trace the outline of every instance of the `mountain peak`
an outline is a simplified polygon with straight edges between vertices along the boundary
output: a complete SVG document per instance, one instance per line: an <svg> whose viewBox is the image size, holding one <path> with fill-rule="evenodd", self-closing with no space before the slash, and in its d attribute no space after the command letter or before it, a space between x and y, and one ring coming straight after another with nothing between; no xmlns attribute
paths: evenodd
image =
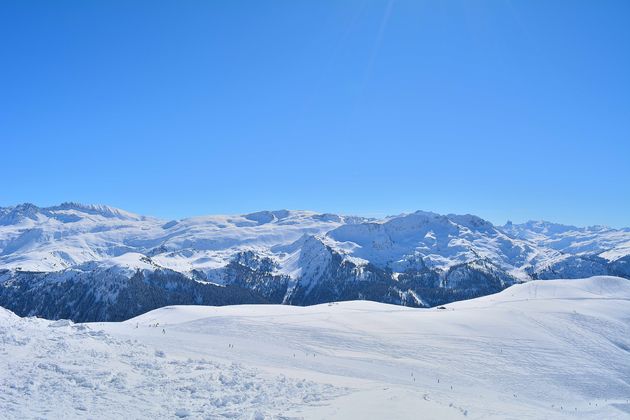
<svg viewBox="0 0 630 420"><path fill-rule="evenodd" d="M38 219L38 215L41 213L41 209L37 206L31 203L23 203L15 206L11 207L4 208L4 214L0 213L0 225L9 225L19 223L25 219L29 219L35 221Z"/></svg>

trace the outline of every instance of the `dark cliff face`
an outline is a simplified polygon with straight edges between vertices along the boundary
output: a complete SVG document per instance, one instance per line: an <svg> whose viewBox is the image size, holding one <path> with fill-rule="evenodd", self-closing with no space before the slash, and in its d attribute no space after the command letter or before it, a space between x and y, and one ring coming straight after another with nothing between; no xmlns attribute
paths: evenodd
<svg viewBox="0 0 630 420"><path fill-rule="evenodd" d="M274 273L275 265L273 261L269 258L259 256L251 251L238 253L235 257L225 268L223 276L224 280L227 284L249 290L269 302L276 303L282 303L287 290L290 279L288 276Z"/></svg>

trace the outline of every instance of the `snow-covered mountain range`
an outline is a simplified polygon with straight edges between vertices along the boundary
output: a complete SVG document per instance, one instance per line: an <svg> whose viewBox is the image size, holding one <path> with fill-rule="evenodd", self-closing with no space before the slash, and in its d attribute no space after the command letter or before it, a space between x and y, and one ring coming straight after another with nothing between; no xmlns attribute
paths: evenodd
<svg viewBox="0 0 630 420"><path fill-rule="evenodd" d="M513 284L534 279L577 278L599 275L630 277L630 229L613 229L600 226L581 228L544 222L531 222L498 226L473 215L441 215L422 211L378 219L284 210L229 216L204 216L171 221L135 214L107 206L65 203L58 206L42 208L29 204L0 208L0 304L22 315L40 315L49 318L69 318L80 321L125 319L164 305L183 304L281 303L302 305L341 300L365 299L410 306L425 307L496 292Z"/></svg>

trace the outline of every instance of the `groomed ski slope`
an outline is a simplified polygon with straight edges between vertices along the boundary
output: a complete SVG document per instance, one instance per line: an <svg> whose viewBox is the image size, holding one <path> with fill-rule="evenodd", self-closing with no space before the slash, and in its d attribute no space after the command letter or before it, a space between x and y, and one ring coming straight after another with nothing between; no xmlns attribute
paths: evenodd
<svg viewBox="0 0 630 420"><path fill-rule="evenodd" d="M630 418L630 280L612 277L595 277L581 280L534 281L512 287L496 295L446 305L444 309L414 309L362 301L299 307L269 305L218 307L183 306L162 308L122 323L73 324L69 322L18 317L0 308L0 418L308 418L373 419L474 418Z"/></svg>

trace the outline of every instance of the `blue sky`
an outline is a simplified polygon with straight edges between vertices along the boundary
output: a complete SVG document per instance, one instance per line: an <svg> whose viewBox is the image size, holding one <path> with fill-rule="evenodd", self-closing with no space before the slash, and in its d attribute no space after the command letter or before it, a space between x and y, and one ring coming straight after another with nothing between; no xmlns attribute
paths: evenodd
<svg viewBox="0 0 630 420"><path fill-rule="evenodd" d="M496 222L544 219L582 225L630 226L630 2L626 1L323 1L39 1L22 1L0 3L0 145L1 167L0 206L26 202L49 206L63 201L109 204L136 212L171 218L214 213L240 213L263 209L293 208L377 216L421 209L445 213L472 213Z"/></svg>

